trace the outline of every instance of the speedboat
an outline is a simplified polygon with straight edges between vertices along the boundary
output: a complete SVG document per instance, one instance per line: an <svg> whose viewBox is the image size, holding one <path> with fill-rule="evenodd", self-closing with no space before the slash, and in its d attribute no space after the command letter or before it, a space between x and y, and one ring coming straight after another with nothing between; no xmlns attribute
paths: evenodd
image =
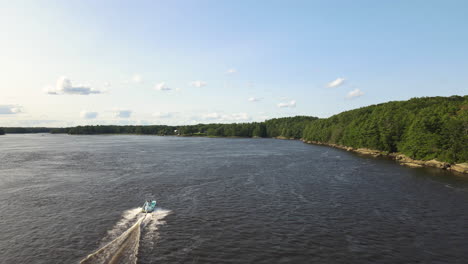
<svg viewBox="0 0 468 264"><path fill-rule="evenodd" d="M142 212L149 213L154 211L157 203L156 204L156 200L149 201L147 200L142 207Z"/></svg>

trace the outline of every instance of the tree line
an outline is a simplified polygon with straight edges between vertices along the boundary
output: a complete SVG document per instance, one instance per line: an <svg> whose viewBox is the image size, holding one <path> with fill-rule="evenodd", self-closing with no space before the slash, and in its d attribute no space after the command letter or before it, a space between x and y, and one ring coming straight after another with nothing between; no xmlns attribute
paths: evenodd
<svg viewBox="0 0 468 264"><path fill-rule="evenodd" d="M280 137L296 139L302 138L303 131L306 125L319 118L306 116L296 116L294 117L277 118L268 120L264 122L243 123L225 124L202 124L187 126L181 126L177 128L178 132L177 133L181 135L196 135L218 137Z"/></svg>
<svg viewBox="0 0 468 264"><path fill-rule="evenodd" d="M347 146L357 148L367 148L390 152L399 152L415 159L426 160L435 159L452 163L468 162L468 96L453 96L449 97L432 97L414 98L407 101L394 101L360 108L348 111L326 118L320 118L305 116L300 116L270 119L263 122L225 124L203 124L180 126L153 125L147 126L121 126L113 125L81 126L66 128L4 128L4 133L44 133L42 132L77 134L122 134L165 135L223 137L276 137L292 139L300 139Z"/></svg>
<svg viewBox="0 0 468 264"><path fill-rule="evenodd" d="M398 101L369 106L341 113L328 118L317 120L306 127L303 136L304 140L331 143L357 148L367 148L390 152L399 152L415 159L426 160L435 159L452 163L468 161L468 96L452 96L450 97L437 97L415 98L405 101Z"/></svg>
<svg viewBox="0 0 468 264"><path fill-rule="evenodd" d="M294 117L277 118L261 122L243 123L225 124L219 123L176 126L155 125L143 126L125 126L109 125L81 126L66 128L51 129L50 133L86 134L128 134L165 135L196 136L223 137L282 137L298 139L302 137L302 133L306 125L319 118L304 116L296 116Z"/></svg>
<svg viewBox="0 0 468 264"><path fill-rule="evenodd" d="M53 128L41 127L0 127L0 135L3 130L4 135L5 134L16 134L35 133L49 133L52 129Z"/></svg>
<svg viewBox="0 0 468 264"><path fill-rule="evenodd" d="M218 123L177 126L155 125L136 126L132 125L121 126L117 125L104 125L82 126L59 128L36 128L8 127L4 128L6 133L66 133L74 135L84 134L88 135L99 134L131 134L154 135L206 136L213 137L281 137L295 139L300 139L307 124L319 118L314 117L304 116L296 116L294 117L276 118L262 122L242 123L226 124Z"/></svg>

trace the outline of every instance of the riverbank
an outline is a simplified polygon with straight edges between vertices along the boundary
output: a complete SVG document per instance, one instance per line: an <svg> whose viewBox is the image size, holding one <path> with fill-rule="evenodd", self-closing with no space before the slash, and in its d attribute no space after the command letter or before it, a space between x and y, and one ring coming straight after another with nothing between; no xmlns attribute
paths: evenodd
<svg viewBox="0 0 468 264"><path fill-rule="evenodd" d="M383 151L376 150L364 148L354 148L346 146L336 144L328 143L313 141L308 141L301 139L300 140L307 144L323 145L345 150L348 151L363 155L375 157L387 157L392 159L398 162L402 165L407 166L412 168L429 167L437 168L456 172L466 174L468 174L468 163L450 164L450 163L438 161L434 159L426 161L413 159L403 154L399 153L391 153ZM281 139L287 139L285 138L278 138Z"/></svg>

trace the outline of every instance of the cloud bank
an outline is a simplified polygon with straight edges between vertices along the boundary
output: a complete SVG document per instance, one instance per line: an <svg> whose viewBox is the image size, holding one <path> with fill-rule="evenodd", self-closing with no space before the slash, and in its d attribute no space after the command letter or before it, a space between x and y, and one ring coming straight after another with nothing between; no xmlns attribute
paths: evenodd
<svg viewBox="0 0 468 264"><path fill-rule="evenodd" d="M17 114L22 112L22 111L20 106L10 105L0 105L0 114L4 115L13 114Z"/></svg>
<svg viewBox="0 0 468 264"><path fill-rule="evenodd" d="M50 86L46 87L45 92L51 95L62 95L66 94L71 95L83 95L98 94L102 93L102 91L94 89L86 85L78 84L80 85L73 85L70 79L66 77L60 77L57 81L55 87Z"/></svg>

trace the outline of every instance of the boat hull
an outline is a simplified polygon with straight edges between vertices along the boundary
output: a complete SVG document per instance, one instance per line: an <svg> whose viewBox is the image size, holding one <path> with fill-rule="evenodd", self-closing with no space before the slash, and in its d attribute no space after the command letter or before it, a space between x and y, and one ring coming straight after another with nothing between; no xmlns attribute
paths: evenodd
<svg viewBox="0 0 468 264"><path fill-rule="evenodd" d="M142 208L142 212L147 213L153 212L155 210L156 206L156 204L157 204L155 200L151 201L149 201L145 202L145 203Z"/></svg>

